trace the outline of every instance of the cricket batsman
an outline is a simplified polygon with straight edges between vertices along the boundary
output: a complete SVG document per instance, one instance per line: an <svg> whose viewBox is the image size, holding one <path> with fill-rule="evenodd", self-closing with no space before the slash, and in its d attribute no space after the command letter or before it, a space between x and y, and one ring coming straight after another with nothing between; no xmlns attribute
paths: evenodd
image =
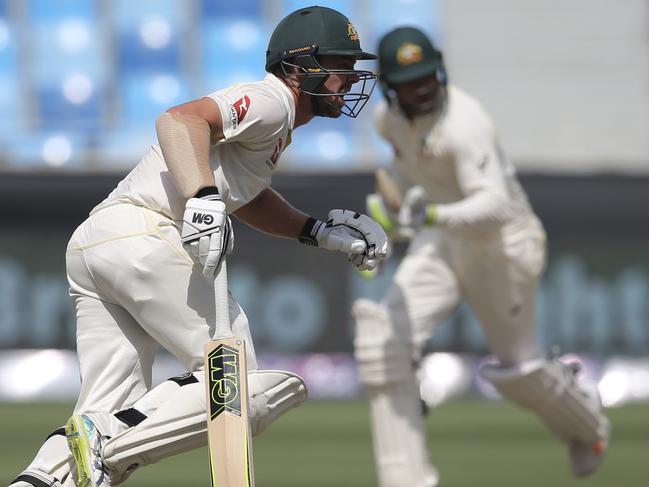
<svg viewBox="0 0 649 487"><path fill-rule="evenodd" d="M81 394L66 428L53 431L29 466L17 477L10 487L111 486L124 481L134 470L172 455L207 444L206 426L203 345L213 337L215 311L213 277L234 243L230 215L265 233L344 254L357 269L371 269L389 254L388 239L381 226L366 216L349 210L332 209L323 221L295 209L271 187L271 178L296 129L317 117L357 116L371 94L377 75L354 67L357 61L377 58L361 49L358 33L349 19L334 9L308 6L289 15L278 24L271 37L266 55L266 77L261 81L236 85L175 107L157 117L158 144L152 146L137 165L75 231L66 250L67 274L77 319L77 345L81 377ZM250 412L253 434L260 434L272 421L307 398L303 380L291 372L258 370L247 318L235 299L230 295L229 310L234 334L245 341L249 368ZM155 349L161 344L190 371L150 389Z"/></svg>
<svg viewBox="0 0 649 487"><path fill-rule="evenodd" d="M576 371L553 359L546 359L534 334L535 295L545 259L545 233L497 140L492 121L475 99L448 82L441 51L417 28L401 27L386 34L379 43L379 79L386 100L375 109L375 124L379 134L393 147L394 157L388 174L378 173L377 193L367 196L369 214L393 235L407 235L413 237L388 291L380 303L359 299L352 308L356 322L355 353L361 379L369 398L375 459L380 487L430 487L438 485L438 473L429 460L415 369L425 342L433 335L436 325L450 316L466 300L478 318L497 364L483 366L480 372L504 397L533 412L567 446L570 465L575 476L586 476L595 471L607 447L610 425L602 413L600 399L595 386L577 383Z"/></svg>

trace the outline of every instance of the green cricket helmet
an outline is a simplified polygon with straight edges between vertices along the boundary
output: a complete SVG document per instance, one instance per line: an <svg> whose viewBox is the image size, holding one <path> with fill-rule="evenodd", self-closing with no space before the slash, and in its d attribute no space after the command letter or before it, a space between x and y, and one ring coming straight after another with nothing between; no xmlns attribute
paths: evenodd
<svg viewBox="0 0 649 487"><path fill-rule="evenodd" d="M300 9L288 15L277 26L271 36L266 53L266 71L275 73L280 72L286 76L297 76L301 78L299 89L313 97L314 111L318 116L323 114L319 108L327 96L341 96L345 103L341 113L351 117L356 117L368 100L373 90L377 76L371 71L350 69L326 69L318 62L318 56L347 56L357 60L376 60L376 55L363 51L360 45L359 36L354 26L348 18L336 10L327 7L313 6ZM358 82L362 82L361 91L333 93L322 92L324 84L330 74L353 75Z"/></svg>
<svg viewBox="0 0 649 487"><path fill-rule="evenodd" d="M384 94L390 103L399 102L395 90L395 86L429 77L434 78L428 85L418 88L421 95L420 99L425 100L428 95L428 101L420 101L419 106L406 107L401 104L406 114L415 115L427 113L443 105L446 95L447 76L442 53L434 45L425 33L414 27L405 26L397 28L389 32L381 38L378 49L379 53L379 77Z"/></svg>
<svg viewBox="0 0 649 487"><path fill-rule="evenodd" d="M422 31L414 27L399 27L389 32L380 39L379 46L379 71L381 79L391 85L412 81L430 75L435 75L439 82L446 82L446 72L442 54Z"/></svg>

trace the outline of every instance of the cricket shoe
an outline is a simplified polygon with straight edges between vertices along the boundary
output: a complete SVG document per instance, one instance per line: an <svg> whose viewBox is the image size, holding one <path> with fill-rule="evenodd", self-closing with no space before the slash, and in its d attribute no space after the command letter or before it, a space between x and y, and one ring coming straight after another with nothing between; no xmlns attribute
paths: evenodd
<svg viewBox="0 0 649 487"><path fill-rule="evenodd" d="M603 459L608 445L606 440L602 439L591 445L582 443L572 443L569 448L569 454L571 467L573 474L577 477L585 477L593 473L597 468Z"/></svg>
<svg viewBox="0 0 649 487"><path fill-rule="evenodd" d="M78 487L110 487L110 478L105 466L101 457L102 443L102 437L95 425L87 415L73 415L67 422L65 430L69 449L74 457L77 470L77 477Z"/></svg>
<svg viewBox="0 0 649 487"><path fill-rule="evenodd" d="M575 477L585 477L592 474L598 467L602 461L605 455L608 446L610 433L610 423L607 418L603 418L604 424L604 432L603 436L593 443L573 442L569 445L569 459L572 472ZM596 411L601 412L603 406L597 386L593 383L580 383L578 387L588 401ZM573 384L577 384L577 377L581 368L579 364L568 364L569 369L572 373L572 380Z"/></svg>

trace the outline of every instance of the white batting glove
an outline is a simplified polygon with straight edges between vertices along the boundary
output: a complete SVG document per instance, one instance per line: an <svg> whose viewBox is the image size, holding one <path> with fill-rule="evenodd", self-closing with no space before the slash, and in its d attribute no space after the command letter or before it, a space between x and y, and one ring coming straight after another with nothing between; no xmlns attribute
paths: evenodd
<svg viewBox="0 0 649 487"><path fill-rule="evenodd" d="M300 237L300 242L331 250L335 250L346 253L350 262L360 270L373 270L380 261L388 257L390 249L387 235L379 224L365 215L349 210L334 209L329 212L327 223L310 218L305 226Z"/></svg>
<svg viewBox="0 0 649 487"><path fill-rule="evenodd" d="M431 204L425 191L421 186L413 186L406 191L397 219L398 223L401 227L416 230L425 225L431 225L435 223L436 218L435 205Z"/></svg>
<svg viewBox="0 0 649 487"><path fill-rule="evenodd" d="M189 250L192 255L203 267L203 274L208 277L214 275L226 255L232 251L234 243L234 236L231 223L226 211L225 205L218 194L211 194L201 197L195 197L188 200L185 207L181 237L182 242Z"/></svg>

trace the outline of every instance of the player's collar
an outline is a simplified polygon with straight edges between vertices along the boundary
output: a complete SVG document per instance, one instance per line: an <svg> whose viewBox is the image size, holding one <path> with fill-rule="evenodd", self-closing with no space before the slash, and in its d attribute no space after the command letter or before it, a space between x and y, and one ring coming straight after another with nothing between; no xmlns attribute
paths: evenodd
<svg viewBox="0 0 649 487"><path fill-rule="evenodd" d="M277 88L280 93L281 93L289 112L289 125L291 130L295 129L294 128L296 108L295 105L295 100L291 91L286 85L286 84L273 74L269 73L265 77L265 81L269 82L273 86Z"/></svg>

